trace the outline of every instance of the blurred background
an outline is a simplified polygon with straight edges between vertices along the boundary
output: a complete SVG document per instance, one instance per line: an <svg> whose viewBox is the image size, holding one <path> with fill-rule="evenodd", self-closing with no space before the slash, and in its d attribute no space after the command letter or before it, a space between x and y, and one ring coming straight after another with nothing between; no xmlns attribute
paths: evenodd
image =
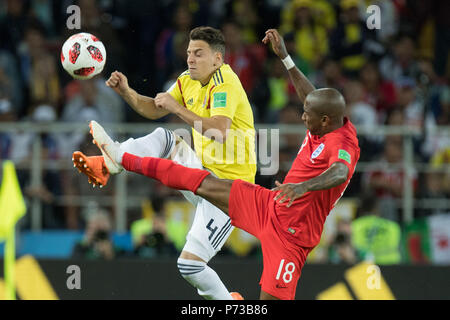
<svg viewBox="0 0 450 320"><path fill-rule="evenodd" d="M404 269L390 269L396 266L408 268L415 266L437 268L448 276L450 261L450 99L449 26L450 2L443 0L241 0L159 0L0 0L0 161L8 159L14 162L27 205L27 214L17 223L17 257L29 254L39 260L51 283L56 286L48 261L55 260L58 266L69 265L68 261L117 261L118 265L167 261L176 276L175 262L193 218L193 207L178 193L148 179L132 174L122 174L112 178L102 190L92 189L86 178L73 168L71 157L73 151L80 150L89 155L99 154L88 133L88 121L97 120L119 141L147 134L159 126L175 129L187 128L179 119L169 116L155 122L142 118L103 83L112 71L119 70L127 76L131 87L140 93L151 96L166 90L186 68L186 53L190 29L205 24L221 29L226 39L226 61L239 76L252 106L257 129L280 129L279 170L275 176L257 175L256 183L270 188L287 173L304 138L305 130L301 118L302 107L281 61L261 41L267 28L277 28L284 37L288 50L297 65L316 87L334 87L343 94L347 103L347 115L358 128L361 156L354 176L343 197L328 218L320 245L308 257L304 278L328 267L340 277L344 269L369 261L405 276ZM76 82L66 74L60 63L60 49L67 37L77 32L88 32L97 36L106 46L107 60L103 73L90 80ZM217 258L218 270L231 262L237 268L262 265L259 243L247 233L236 229ZM81 30L68 30L65 23L71 14L65 11L73 3L81 8ZM370 30L365 23L370 15L366 10L369 5L378 5L381 10L381 28ZM195 293L178 275L174 284L185 289L187 298L197 298ZM405 288L391 288L395 297L411 298ZM64 279L58 296L77 298L66 292ZM175 293L166 297L176 299L184 296L172 288ZM248 285L258 292L257 279ZM333 285L338 280L330 280L323 288ZM96 290L92 297L105 297ZM425 298L434 296L425 290ZM230 273L230 282L237 282Z"/></svg>

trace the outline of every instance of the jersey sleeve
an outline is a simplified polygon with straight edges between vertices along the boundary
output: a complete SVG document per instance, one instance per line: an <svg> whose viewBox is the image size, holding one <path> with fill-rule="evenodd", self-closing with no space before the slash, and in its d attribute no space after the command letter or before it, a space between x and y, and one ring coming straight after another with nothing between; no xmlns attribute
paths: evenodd
<svg viewBox="0 0 450 320"><path fill-rule="evenodd" d="M211 90L210 101L210 109L211 107L210 117L220 115L225 116L233 120L239 101L232 84L224 83L215 87Z"/></svg>
<svg viewBox="0 0 450 320"><path fill-rule="evenodd" d="M184 102L184 99L182 93L182 86L181 79L180 81L181 76L177 78L177 79L173 84L167 91L178 103L184 106L186 106Z"/></svg>
<svg viewBox="0 0 450 320"><path fill-rule="evenodd" d="M358 155L357 153L357 149L350 143L336 139L330 145L328 152L328 166L331 166L333 163L338 162L344 163L349 169L351 173L352 172L357 160Z"/></svg>

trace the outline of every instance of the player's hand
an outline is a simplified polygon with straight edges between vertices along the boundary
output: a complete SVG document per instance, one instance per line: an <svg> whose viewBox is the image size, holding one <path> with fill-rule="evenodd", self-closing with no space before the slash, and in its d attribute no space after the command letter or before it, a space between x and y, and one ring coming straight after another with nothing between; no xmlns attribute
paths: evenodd
<svg viewBox="0 0 450 320"><path fill-rule="evenodd" d="M288 200L290 200L286 207L290 207L294 201L300 197L308 191L305 185L301 183L296 184L294 183L281 184L278 180L275 183L277 187L274 188L270 191L279 191L279 193L274 197L274 201L278 201L279 204L283 203Z"/></svg>
<svg viewBox="0 0 450 320"><path fill-rule="evenodd" d="M168 111L171 113L175 113L176 111L180 106L176 100L168 93L167 92L163 92L157 94L154 100L156 106L163 109Z"/></svg>
<svg viewBox="0 0 450 320"><path fill-rule="evenodd" d="M107 86L112 88L115 92L122 96L123 95L128 91L129 87L127 77L122 73L118 71L114 71L111 75L109 79L105 82Z"/></svg>
<svg viewBox="0 0 450 320"><path fill-rule="evenodd" d="M265 34L265 37L261 41L265 44L271 43L273 50L277 56L281 59L287 58L288 54L288 53L283 39L276 29L268 29Z"/></svg>

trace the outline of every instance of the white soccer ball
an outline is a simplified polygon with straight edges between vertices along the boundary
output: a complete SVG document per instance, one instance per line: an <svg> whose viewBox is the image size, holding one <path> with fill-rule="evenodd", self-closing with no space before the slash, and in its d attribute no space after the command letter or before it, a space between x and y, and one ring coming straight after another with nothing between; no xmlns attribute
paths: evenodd
<svg viewBox="0 0 450 320"><path fill-rule="evenodd" d="M81 80L89 79L98 74L103 70L106 60L106 51L102 42L94 35L87 33L78 33L68 38L63 45L61 51L61 62L63 67L73 78Z"/></svg>

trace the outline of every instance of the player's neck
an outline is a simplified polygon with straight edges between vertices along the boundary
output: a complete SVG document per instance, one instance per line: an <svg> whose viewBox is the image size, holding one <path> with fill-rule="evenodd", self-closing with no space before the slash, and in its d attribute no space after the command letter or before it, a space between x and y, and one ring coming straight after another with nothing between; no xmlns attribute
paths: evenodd
<svg viewBox="0 0 450 320"><path fill-rule="evenodd" d="M340 128L344 125L344 121L345 120L342 119L338 120L339 121L328 126L324 130L319 136L321 138L325 135Z"/></svg>
<svg viewBox="0 0 450 320"><path fill-rule="evenodd" d="M200 84L201 82L202 87L207 86L210 81L212 77L218 69L222 67L223 65L223 63L222 63L215 69L214 70L214 71L208 75L209 76L204 79L205 80L200 80Z"/></svg>

